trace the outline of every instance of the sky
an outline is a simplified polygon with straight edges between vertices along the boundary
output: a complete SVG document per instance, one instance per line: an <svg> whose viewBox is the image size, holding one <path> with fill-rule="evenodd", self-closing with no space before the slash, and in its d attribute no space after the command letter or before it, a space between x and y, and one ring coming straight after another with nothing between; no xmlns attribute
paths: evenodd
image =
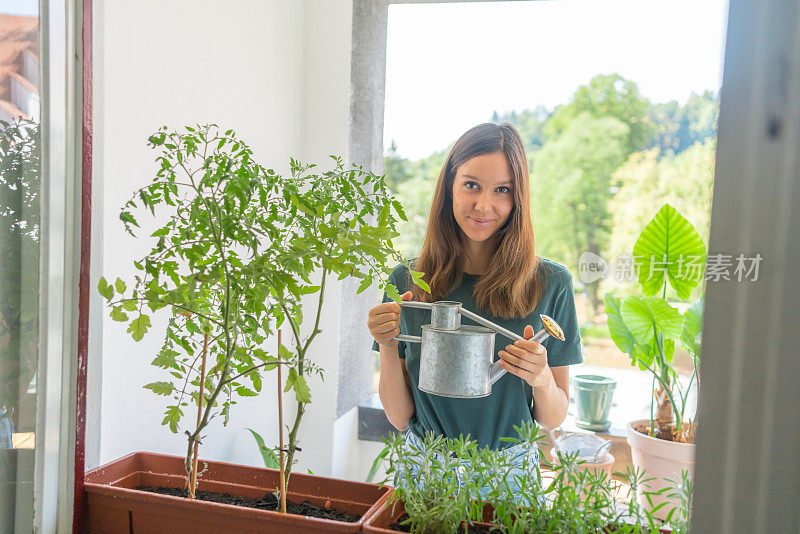
<svg viewBox="0 0 800 534"><path fill-rule="evenodd" d="M414 160L446 147L472 126L491 120L492 112L519 111L544 105L550 109L569 100L574 91L597 74L617 73L637 83L641 93L653 102L686 101L692 92L718 91L721 85L728 0L548 0L538 1L390 5L388 22L384 145L388 148L394 139L400 155Z"/></svg>
<svg viewBox="0 0 800 534"><path fill-rule="evenodd" d="M30 16L38 16L39 9L38 8L39 0L0 0L0 14L6 14Z"/></svg>

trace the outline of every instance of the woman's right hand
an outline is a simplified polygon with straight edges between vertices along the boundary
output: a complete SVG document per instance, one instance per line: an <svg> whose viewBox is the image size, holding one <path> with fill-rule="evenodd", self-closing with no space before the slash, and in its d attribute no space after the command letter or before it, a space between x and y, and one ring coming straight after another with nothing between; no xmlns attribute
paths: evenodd
<svg viewBox="0 0 800 534"><path fill-rule="evenodd" d="M388 347L397 347L398 341L394 339L400 332L399 326L400 322L401 306L394 302L385 302L374 307L369 311L367 325L372 336L380 345ZM401 296L401 300L406 301L410 301L412 297L412 292L408 291Z"/></svg>

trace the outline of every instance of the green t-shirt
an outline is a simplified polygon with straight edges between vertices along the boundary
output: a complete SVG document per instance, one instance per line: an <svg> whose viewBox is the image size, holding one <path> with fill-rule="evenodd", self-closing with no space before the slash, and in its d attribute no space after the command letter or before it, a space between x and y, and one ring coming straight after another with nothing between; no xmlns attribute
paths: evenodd
<svg viewBox="0 0 800 534"><path fill-rule="evenodd" d="M405 359L405 365L411 380L415 411L408 426L420 438L428 431L454 438L463 435L477 441L479 447L498 449L509 447L514 443L500 441L500 437L517 437L514 427L533 420L533 388L519 377L506 372L492 387L492 394L486 397L470 399L442 397L421 391L418 387L420 368L421 344L401 342L397 345L399 356ZM463 274L462 281L444 300L461 302L463 307L507 329L522 335L525 326L530 324L537 333L543 327L538 314L549 315L561 326L565 336L564 343L549 336L543 343L547 350L548 362L551 367L582 363L579 329L576 314L571 273L559 264L540 258L540 267L545 288L533 313L524 318L502 319L476 306L471 292L480 275ZM412 308L402 308L399 331L403 334L420 336L422 324L430 324L430 311ZM398 265L388 279L402 294L411 288L406 266ZM495 337L494 360L499 359L498 352L512 342L498 333ZM462 316L462 325L475 325L472 321ZM373 350L379 350L378 343L373 342ZM385 293L382 302L391 301Z"/></svg>

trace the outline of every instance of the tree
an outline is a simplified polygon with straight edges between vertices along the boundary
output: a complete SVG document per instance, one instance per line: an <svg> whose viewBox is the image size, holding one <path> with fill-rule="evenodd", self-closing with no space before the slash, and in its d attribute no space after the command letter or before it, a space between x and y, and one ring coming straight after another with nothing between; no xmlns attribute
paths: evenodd
<svg viewBox="0 0 800 534"><path fill-rule="evenodd" d="M651 147L657 147L660 151L660 157L668 156L682 152L698 142L703 142L716 137L716 132L719 109L718 96L711 91L705 91L702 95L692 94L685 105L681 106L675 101L651 106L649 115L656 128Z"/></svg>
<svg viewBox="0 0 800 534"><path fill-rule="evenodd" d="M394 182L395 192L402 202L408 220L397 222L397 229L400 235L393 240L398 251L406 258L412 258L418 255L424 239L433 193L446 157L451 147L444 150L435 152L428 157L413 161L399 158L389 161L392 152L385 159L385 166L387 183ZM393 173L390 181L389 171ZM394 143L392 148L396 150Z"/></svg>
<svg viewBox="0 0 800 534"><path fill-rule="evenodd" d="M568 264L574 263L583 252L587 251L599 254L607 248L611 220L608 205L612 195L612 174L627 158L630 132L627 125L612 116L597 118L585 112L577 116L558 137L547 142L541 150L534 155L532 198L538 249L550 257ZM594 311L599 308L598 281L587 287Z"/></svg>
<svg viewBox="0 0 800 534"><path fill-rule="evenodd" d="M526 149L529 153L539 150L545 142L544 125L552 113L544 107L540 105L533 110L525 110L521 112L512 111L501 115L496 112L493 113L491 122L496 123L508 122L517 128L523 140Z"/></svg>
<svg viewBox="0 0 800 534"><path fill-rule="evenodd" d="M412 177L409 168L410 163L409 160L399 155L396 142L392 139L390 147L384 157L384 171L386 186L393 192L397 192L399 185Z"/></svg>
<svg viewBox="0 0 800 534"><path fill-rule="evenodd" d="M692 94L681 110L677 135L678 141L678 152L685 150L699 141L704 141L716 136L717 123L719 112L719 103L715 95L710 91L706 91L701 95Z"/></svg>
<svg viewBox="0 0 800 534"><path fill-rule="evenodd" d="M595 118L611 116L626 124L629 128L627 143L627 153L645 148L650 145L655 128L648 114L650 105L648 100L641 95L635 82L628 80L617 74L595 76L589 83L578 88L568 104L557 107L545 125L544 132L548 139L553 139L565 131L580 114L586 113Z"/></svg>
<svg viewBox="0 0 800 534"><path fill-rule="evenodd" d="M38 271L39 260L40 176L40 136L38 124L21 119L10 122L0 121L0 415L5 409L10 417L17 409L21 398L25 395L37 369L38 353L39 282ZM13 416L18 420L19 412Z"/></svg>

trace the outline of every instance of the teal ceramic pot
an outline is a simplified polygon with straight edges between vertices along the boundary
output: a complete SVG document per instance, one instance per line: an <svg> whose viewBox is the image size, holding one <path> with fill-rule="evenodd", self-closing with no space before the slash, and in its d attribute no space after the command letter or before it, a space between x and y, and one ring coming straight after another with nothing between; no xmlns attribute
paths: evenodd
<svg viewBox="0 0 800 534"><path fill-rule="evenodd" d="M576 424L579 428L596 431L604 431L610 427L609 415L616 384L616 380L600 375L576 375L573 380L574 390L575 390L577 411Z"/></svg>

